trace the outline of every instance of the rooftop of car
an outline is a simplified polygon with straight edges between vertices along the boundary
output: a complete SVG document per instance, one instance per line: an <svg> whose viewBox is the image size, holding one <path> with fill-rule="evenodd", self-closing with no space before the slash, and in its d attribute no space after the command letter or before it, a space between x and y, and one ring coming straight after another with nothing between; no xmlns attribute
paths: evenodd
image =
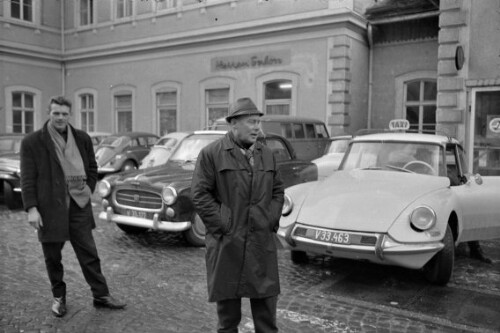
<svg viewBox="0 0 500 333"><path fill-rule="evenodd" d="M460 143L455 139L443 135L429 134L418 133L398 132L385 132L381 133L361 135L355 136L352 140L353 142L366 141L387 141L410 142L420 142L436 144L455 143Z"/></svg>
<svg viewBox="0 0 500 333"><path fill-rule="evenodd" d="M125 132L115 133L110 136L117 137L125 136L132 137L147 136L151 136L158 137L158 135L152 133L146 132L137 132L134 131L130 132Z"/></svg>

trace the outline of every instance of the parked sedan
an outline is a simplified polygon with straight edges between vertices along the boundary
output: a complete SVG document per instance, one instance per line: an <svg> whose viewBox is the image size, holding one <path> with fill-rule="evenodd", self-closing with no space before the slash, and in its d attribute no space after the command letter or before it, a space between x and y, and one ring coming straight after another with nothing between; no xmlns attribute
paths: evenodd
<svg viewBox="0 0 500 333"><path fill-rule="evenodd" d="M347 149L349 141L352 137L351 135L346 135L342 136L338 136L332 137L325 150L325 154L319 158L312 160L312 162L316 164L318 168L318 179L321 180L327 177L337 170Z"/></svg>
<svg viewBox="0 0 500 333"><path fill-rule="evenodd" d="M138 168L142 159L146 156L159 137L155 134L140 132L127 132L125 133L120 133L109 136L102 141L99 148L96 152L96 159L98 166L98 172L100 177L116 172Z"/></svg>
<svg viewBox="0 0 500 333"><path fill-rule="evenodd" d="M183 232L188 242L196 246L204 246L205 228L200 218L195 212L191 197L191 183L197 157L202 148L215 141L220 139L225 135L226 131L196 131L187 136L173 153L166 164L142 170L131 171L109 176L100 181L97 186L97 193L103 198L102 203L103 210L99 215L100 219L115 222L119 228L128 233L141 233L150 229L177 232ZM308 181L317 180L317 170L314 164L297 159L289 142L281 136L269 134L260 139L274 151L285 186L289 186Z"/></svg>
<svg viewBox="0 0 500 333"><path fill-rule="evenodd" d="M2 186L3 190L3 195L5 203L9 209L15 209L21 207L22 203L20 183L20 153L13 153L11 154L6 154L0 157L0 182Z"/></svg>
<svg viewBox="0 0 500 333"><path fill-rule="evenodd" d="M500 177L473 175L468 173L463 149L457 140L439 135L408 133L382 133L354 137L338 171L322 181L298 185L285 190L285 203L277 236L285 247L291 249L291 259L295 262L305 262L308 258L307 253L368 261L379 264L399 266L412 269L422 269L426 278L433 283L443 285L449 281L453 270L455 245L465 241L499 238L500 234Z"/></svg>

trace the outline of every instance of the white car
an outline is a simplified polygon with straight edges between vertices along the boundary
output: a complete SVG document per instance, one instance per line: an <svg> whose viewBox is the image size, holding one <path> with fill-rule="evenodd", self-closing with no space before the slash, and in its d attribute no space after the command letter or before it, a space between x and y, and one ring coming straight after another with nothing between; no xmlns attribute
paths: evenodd
<svg viewBox="0 0 500 333"><path fill-rule="evenodd" d="M427 279L433 283L443 285L451 278L454 261L454 249L456 244L467 241L500 238L500 177L473 175L468 173L463 149L456 139L438 135L397 132L373 134L354 137L338 170L322 181L301 184L285 189L285 202L278 232L278 237L284 247L291 250L291 259L295 262L308 261L307 253L343 258L364 260L379 264L400 266L412 269L422 269Z"/></svg>
<svg viewBox="0 0 500 333"><path fill-rule="evenodd" d="M311 161L317 166L318 170L318 180L322 180L332 174L336 170L337 170L347 149L349 141L353 137L350 135L346 135L342 136L338 136L332 137L330 142L326 147L324 155Z"/></svg>

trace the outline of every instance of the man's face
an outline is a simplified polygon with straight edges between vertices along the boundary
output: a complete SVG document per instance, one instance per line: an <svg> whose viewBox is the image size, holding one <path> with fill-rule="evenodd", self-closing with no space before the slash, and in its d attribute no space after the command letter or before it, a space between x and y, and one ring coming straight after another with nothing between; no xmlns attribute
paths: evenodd
<svg viewBox="0 0 500 333"><path fill-rule="evenodd" d="M69 118L71 114L69 106L64 105L60 105L53 103L50 105L49 120L51 124L57 131L61 132L65 131L68 124Z"/></svg>
<svg viewBox="0 0 500 333"><path fill-rule="evenodd" d="M233 125L233 131L237 140L243 143L250 144L250 145L255 143L261 130L260 127L260 123L261 123L259 115L250 115L248 116L242 116L235 119Z"/></svg>

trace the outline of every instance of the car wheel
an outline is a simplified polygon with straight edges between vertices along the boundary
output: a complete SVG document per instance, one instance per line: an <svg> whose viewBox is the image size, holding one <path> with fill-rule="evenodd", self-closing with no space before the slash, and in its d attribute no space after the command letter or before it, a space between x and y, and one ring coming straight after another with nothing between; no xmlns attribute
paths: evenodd
<svg viewBox="0 0 500 333"><path fill-rule="evenodd" d="M115 224L123 231L128 234L140 234L145 233L148 229L145 228L132 226L118 223Z"/></svg>
<svg viewBox="0 0 500 333"><path fill-rule="evenodd" d="M433 257L423 268L426 279L430 282L434 284L441 285L446 285L449 281L451 277L453 269L454 263L454 241L452 233L449 225L448 224L446 231L444 238L443 237L444 248Z"/></svg>
<svg viewBox="0 0 500 333"><path fill-rule="evenodd" d="M291 259L293 263L298 264L303 264L308 262L308 257L306 252L302 251L296 251L292 250L291 253Z"/></svg>
<svg viewBox="0 0 500 333"><path fill-rule="evenodd" d="M20 196L20 195L13 191L13 187L12 186L9 182L5 181L4 184L4 199L5 203L10 210L19 209L22 205L22 200Z"/></svg>
<svg viewBox="0 0 500 333"><path fill-rule="evenodd" d="M128 160L123 165L121 169L121 171L125 171L130 170L137 169L137 168L136 164L132 161Z"/></svg>
<svg viewBox="0 0 500 333"><path fill-rule="evenodd" d="M184 234L186 239L191 245L199 247L205 246L205 237L206 229L204 224L199 215L195 213L192 218L192 224L190 229L185 231Z"/></svg>

